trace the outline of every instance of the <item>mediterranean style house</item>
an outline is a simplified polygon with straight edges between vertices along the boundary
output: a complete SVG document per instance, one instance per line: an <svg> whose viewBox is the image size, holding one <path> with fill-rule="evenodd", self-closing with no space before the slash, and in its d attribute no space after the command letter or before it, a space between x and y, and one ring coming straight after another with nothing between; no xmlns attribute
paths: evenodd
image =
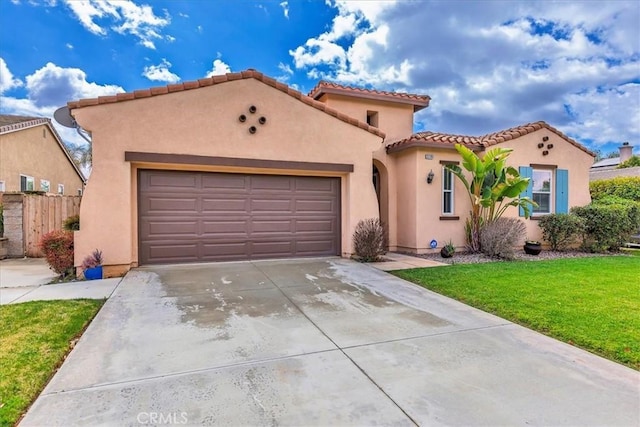
<svg viewBox="0 0 640 427"><path fill-rule="evenodd" d="M254 70L246 71L111 96L68 102L68 107L77 124L91 133L93 142L93 169L81 204L81 228L75 237L76 265L96 247L105 253L105 275L118 275L132 267L145 264L337 255L351 256L353 231L360 220L379 216L387 226L390 250L424 253L451 240L458 246L464 246L464 221L471 206L461 184L444 167L460 160L453 144L460 143L480 153L489 147L513 148L509 161L533 181L527 192L539 205L532 218L526 221L528 238L540 238L536 218L551 212L566 212L572 206L587 204L590 200L588 184L594 153L542 121L478 137L428 132L413 133L413 114L429 106L429 96L368 90L321 82L307 96ZM508 215L519 216L515 208Z"/></svg>
<svg viewBox="0 0 640 427"><path fill-rule="evenodd" d="M64 146L60 137L48 118L7 115L0 115L0 193L7 192L42 191L48 193L67 195L80 195L83 190L85 178L74 162Z"/></svg>

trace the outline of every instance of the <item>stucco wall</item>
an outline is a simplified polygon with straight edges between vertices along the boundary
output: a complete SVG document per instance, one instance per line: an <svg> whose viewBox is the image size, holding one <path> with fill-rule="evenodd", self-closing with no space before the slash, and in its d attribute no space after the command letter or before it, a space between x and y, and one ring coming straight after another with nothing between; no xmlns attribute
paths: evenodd
<svg viewBox="0 0 640 427"><path fill-rule="evenodd" d="M77 195L77 190L82 188L82 181L74 169L69 160L58 144L50 130L46 125L38 126L0 135L0 181L5 181L5 188L6 192L20 191L20 174L34 177L34 190L41 191L41 179L50 181L50 193L57 193L59 184L64 184L66 195Z"/></svg>
<svg viewBox="0 0 640 427"><path fill-rule="evenodd" d="M140 167L257 173L276 173L338 176L342 177L342 253L348 256L352 250L351 233L360 219L378 216L378 207L371 177L372 153L381 146L381 138L330 116L256 80L244 79L198 89L131 101L80 108L72 112L81 126L92 132L94 160L92 174L86 187L81 208L81 230L76 233L76 265L80 264L83 257L96 247L104 250L105 264L113 266L111 274L137 264L137 209L136 168ZM354 173L330 173L288 170L273 170L175 165L133 164L124 161L124 151L131 151L261 159L354 164ZM256 124L259 116L268 118L264 127ZM257 134L251 135L247 129L252 125L258 126ZM240 113L248 116L247 122L241 124L238 119ZM249 114L248 109L252 104L258 108L255 115Z"/></svg>
<svg viewBox="0 0 640 427"><path fill-rule="evenodd" d="M399 173L397 178L398 204L398 245L400 249L415 251L419 253L429 252L429 241L436 239L439 248L451 239L456 246L461 247L465 245L464 223L469 214L471 205L463 185L455 177L454 198L454 216L458 216L459 220L447 220L442 217L442 161L460 161L460 155L453 149L425 148L414 148L391 155L395 158L395 167ZM509 158L508 164L514 167L536 165L545 165L569 170L569 208L590 203L589 186L589 169L594 160L592 156L545 128L524 136L489 148L503 147L514 149ZM541 240L541 232L535 219L524 220L527 229L525 238ZM550 138L544 144L554 144L545 157L537 146L545 135ZM510 207L505 216L519 217L518 209ZM435 175L432 185L426 182L426 176L432 169ZM479 156L483 156L486 152L478 152ZM552 192L552 204L555 196Z"/></svg>
<svg viewBox="0 0 640 427"><path fill-rule="evenodd" d="M389 142L406 138L410 136L413 132L413 105L393 103L389 102L357 98L334 94L324 94L320 100L329 106L361 121L366 122L368 110L378 112L378 128L382 130L386 134L385 141Z"/></svg>

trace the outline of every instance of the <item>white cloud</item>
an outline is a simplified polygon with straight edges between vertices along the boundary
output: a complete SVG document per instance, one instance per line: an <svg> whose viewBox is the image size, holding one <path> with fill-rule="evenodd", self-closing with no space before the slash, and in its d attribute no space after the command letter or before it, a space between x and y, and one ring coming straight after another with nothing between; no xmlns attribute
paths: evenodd
<svg viewBox="0 0 640 427"><path fill-rule="evenodd" d="M211 77L215 75L220 75L228 73L232 72L231 71L230 67L220 59L217 59L213 61L213 68L206 75L206 77Z"/></svg>
<svg viewBox="0 0 640 427"><path fill-rule="evenodd" d="M111 29L119 34L132 35L139 39L140 44L151 49L155 49L154 40L163 38L159 31L170 23L170 18L168 14L164 17L157 16L150 5L138 5L130 1L106 0L88 0L84 1L70 0L65 0L66 4L85 28L93 34L105 36L109 30L95 21L101 20L99 22L107 21L111 23Z"/></svg>
<svg viewBox="0 0 640 427"><path fill-rule="evenodd" d="M586 2L514 1L510 2L467 2L462 9L457 2L405 2L329 1L335 15L328 29L289 51L294 66L314 79L324 78L348 84L427 94L432 97L430 107L416 114L418 128L444 132L479 135L531 121L544 120L573 136L590 144L603 144L609 141L640 141L640 93L640 28L637 24L640 8L638 1Z"/></svg>
<svg viewBox="0 0 640 427"><path fill-rule="evenodd" d="M289 19L289 5L288 1L284 1L278 4L283 8L283 13L286 19Z"/></svg>
<svg viewBox="0 0 640 427"><path fill-rule="evenodd" d="M154 81L159 81L171 83L175 83L179 81L180 77L168 70L172 65L170 62L163 58L161 63L157 65L145 66L142 75L148 79Z"/></svg>
<svg viewBox="0 0 640 427"><path fill-rule="evenodd" d="M65 46L70 50L74 49L74 46L70 43L66 43Z"/></svg>
<svg viewBox="0 0 640 427"><path fill-rule="evenodd" d="M0 94L23 85L23 82L19 79L14 77L3 58L0 57Z"/></svg>
<svg viewBox="0 0 640 427"><path fill-rule="evenodd" d="M26 84L27 96L23 98L0 96L0 112L7 114L47 117L52 118L55 110L70 101L85 98L91 98L106 95L111 95L125 91L118 85L101 85L97 83L87 81L86 73L82 70L75 68L63 68L49 62L43 67L26 77ZM66 144L85 145L85 140L78 136L75 130L62 127L53 120L54 125ZM4 62L0 57L0 69Z"/></svg>

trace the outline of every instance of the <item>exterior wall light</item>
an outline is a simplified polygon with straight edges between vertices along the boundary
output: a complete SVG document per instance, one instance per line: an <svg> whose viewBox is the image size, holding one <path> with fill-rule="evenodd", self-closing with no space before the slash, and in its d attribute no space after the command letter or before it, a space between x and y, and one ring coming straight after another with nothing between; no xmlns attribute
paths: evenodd
<svg viewBox="0 0 640 427"><path fill-rule="evenodd" d="M430 184L432 183L435 176L435 175L432 169L428 174L427 177L427 183Z"/></svg>

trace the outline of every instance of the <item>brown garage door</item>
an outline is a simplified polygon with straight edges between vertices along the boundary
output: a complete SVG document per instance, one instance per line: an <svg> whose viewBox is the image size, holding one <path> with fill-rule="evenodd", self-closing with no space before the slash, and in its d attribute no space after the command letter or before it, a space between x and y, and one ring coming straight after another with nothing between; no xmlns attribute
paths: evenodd
<svg viewBox="0 0 640 427"><path fill-rule="evenodd" d="M139 197L139 264L231 260L336 255L340 252L340 178L282 176L147 170L141 170L138 175Z"/></svg>

